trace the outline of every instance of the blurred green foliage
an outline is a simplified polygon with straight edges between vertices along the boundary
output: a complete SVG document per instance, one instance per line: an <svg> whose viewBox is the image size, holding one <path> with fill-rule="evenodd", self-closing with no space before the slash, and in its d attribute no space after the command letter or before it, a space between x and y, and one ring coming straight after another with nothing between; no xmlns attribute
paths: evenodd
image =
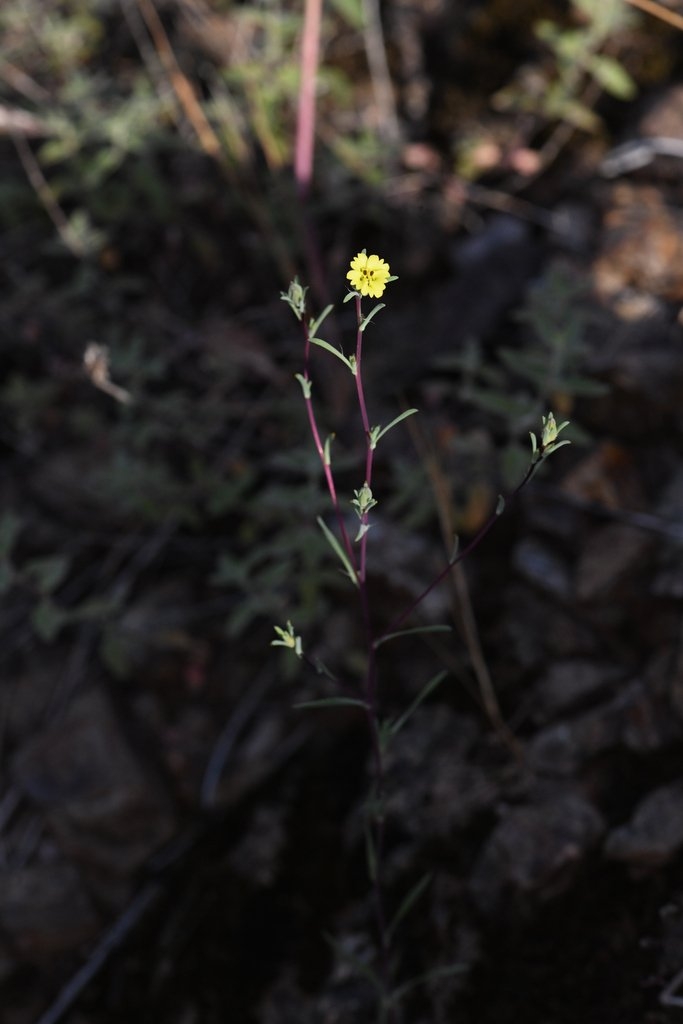
<svg viewBox="0 0 683 1024"><path fill-rule="evenodd" d="M591 315L586 300L585 287L572 270L560 263L551 265L529 292L525 304L515 317L525 328L518 335L515 346L499 346L493 356L485 351L477 339L470 339L463 351L440 358L438 368L458 371L458 396L493 418L502 436L501 461L504 481L512 487L524 473L529 460L528 436L548 409L553 410L562 418L573 416L566 436L575 443L586 443L587 437L574 416L574 400L581 397L598 397L606 392L606 386L589 374L587 361L589 352L586 334Z"/></svg>
<svg viewBox="0 0 683 1024"><path fill-rule="evenodd" d="M563 122L581 130L593 132L601 128L601 119L592 107L597 97L587 89L594 82L599 92L603 91L616 99L627 100L634 98L637 88L633 78L615 55L606 51L633 22L635 14L622 0L571 0L573 23L569 25L547 19L539 20L535 26L536 36L547 50L551 59L525 68L517 80L498 92L493 103L500 110L514 109L538 116L548 123Z"/></svg>
<svg viewBox="0 0 683 1024"><path fill-rule="evenodd" d="M6 299L0 342L12 355L13 368L0 385L6 446L34 479L38 503L27 509L19 493L5 525L0 580L21 621L50 642L66 627L95 621L102 632L102 653L111 668L122 673L130 663L124 611L136 592L145 569L124 569L112 552L132 534L141 548L159 536L167 567L155 562L159 577L184 575L194 584L224 595L222 617L232 635L241 633L260 615L269 621L294 603L303 621L320 615L325 574L317 569L318 532L301 529L301 519L321 510L316 469L296 456L299 408L267 351L253 352L254 331L237 311L256 305L262 279L277 302L267 231L281 197L276 174L291 158L298 77L298 46L301 12L296 3L140 3L129 0L20 0L0 6L0 102L32 115L32 129L0 191L0 224L13 233L14 255L3 273L15 288ZM88 383L80 365L86 346L94 339L110 351L112 380L132 394L131 405L120 405ZM322 102L346 104L351 93L344 73L329 67L321 75ZM264 431L295 452L290 465L265 455ZM341 5L325 20L325 34L333 30L332 18L358 18L354 4ZM203 116L221 148L212 152L200 130ZM193 565L184 569L186 541ZM190 92L198 108L182 102ZM204 315L217 324L205 331ZM226 246L217 245L222 224Z"/></svg>
<svg viewBox="0 0 683 1024"><path fill-rule="evenodd" d="M5 413L0 440L28 487L9 487L0 532L0 588L12 605L10 654L36 635L50 643L70 628L91 625L99 632L101 657L120 675L134 664L133 650L155 626L132 627L130 610L150 581L182 581L182 599L190 607L197 593L217 596L208 613L239 637L260 617L270 624L297 608L297 628L325 621L326 594L340 582L314 520L327 509L293 374L300 369L300 353L278 308L277 259L299 246L289 174L294 134L301 6L293 0L244 3L168 0L152 7L147 0L13 0L0 6L0 105L31 118L28 135L1 140L0 223L2 230L0 346L8 369L0 381L0 397ZM511 453L556 393L582 394L579 307L558 279L549 278L525 311L531 330L520 349L501 352L494 366L474 344L458 364L464 397L504 422ZM320 175L328 209L343 220L354 200L341 183L383 181L386 153L358 97L357 54L363 52L361 0L339 0L326 9L322 49L343 41L320 70ZM386 508L413 529L429 521L431 498L421 467L399 453L386 474L395 484ZM112 381L133 397L127 405L96 389L82 370L83 353L93 340L110 352ZM591 27L591 59L581 72L610 78L599 52L611 26ZM566 60L567 35L555 47L558 68ZM557 308L566 311L566 320L549 322Z"/></svg>

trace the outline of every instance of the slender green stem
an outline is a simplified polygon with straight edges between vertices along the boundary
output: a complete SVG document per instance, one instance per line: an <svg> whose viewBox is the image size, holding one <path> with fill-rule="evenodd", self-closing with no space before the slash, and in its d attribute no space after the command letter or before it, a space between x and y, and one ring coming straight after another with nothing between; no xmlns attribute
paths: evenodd
<svg viewBox="0 0 683 1024"><path fill-rule="evenodd" d="M385 996L389 995L391 990L390 938L384 906L384 882L383 875L385 832L385 819L384 796L385 771L379 727L379 720L376 708L368 707L366 714L372 747L374 774L374 782L372 792L372 818L370 824L374 849L374 868L370 873L372 887L379 948L380 973ZM393 1011L389 1010L389 1021L393 1020Z"/></svg>
<svg viewBox="0 0 683 1024"><path fill-rule="evenodd" d="M367 445L366 460L366 482L371 485L373 458L373 450L370 443L370 426L364 394L364 390L362 378L362 352L363 332L361 328L362 319L361 296L357 294L355 299L357 320L358 324L356 343L356 385L362 423Z"/></svg>
<svg viewBox="0 0 683 1024"><path fill-rule="evenodd" d="M368 532L366 528L360 539L361 552L360 557L359 586L367 643L367 666L363 690L367 705L366 717L371 744L374 776L371 801L372 817L370 824L374 849L374 865L370 871L378 939L380 970L385 998L391 993L391 972L389 934L384 906L384 870L385 821L384 798L385 770L379 722L377 683L376 642L370 615L366 565L366 557ZM361 418L366 444L365 483L371 487L374 459L374 449L371 443L370 423L365 398L362 371L362 346L363 342L361 296L356 295L357 332L356 343L356 387ZM394 1008L390 1007L385 1012L385 1024L392 1024L395 1018ZM367 527L369 514L366 510L361 517L361 525Z"/></svg>
<svg viewBox="0 0 683 1024"><path fill-rule="evenodd" d="M305 398L311 433L322 464L329 493L336 514L343 543L358 581L361 610L366 638L367 654L366 671L361 689L371 747L373 781L371 798L369 827L372 856L368 863L378 940L379 967L382 984L382 1012L384 1024L395 1024L396 1012L389 999L391 989L390 937L384 905L383 865L385 840L385 816L384 801L385 769L378 708L376 649L377 643L372 624L366 570L367 528L362 534L360 541L360 557L358 561L345 526L331 467L325 456L309 388ZM374 453L362 377L362 321L360 296L356 296L356 309L358 325L356 344L356 386L361 419L366 441L365 482L370 486L372 478ZM309 370L311 345L309 329L304 319L305 350L303 380L310 384ZM368 510L361 515L361 526L368 526Z"/></svg>
<svg viewBox="0 0 683 1024"><path fill-rule="evenodd" d="M366 441L366 458L365 481L370 488L372 479L374 452L370 436L370 426L365 399L362 375L362 352L363 332L361 328L362 322L361 297L356 294L356 314L358 323L356 345L356 374L355 374L357 393L362 423ZM363 533L360 542L361 546L359 579L364 582L366 578L367 535L367 529ZM361 518L362 526L367 527L369 512L364 512Z"/></svg>
<svg viewBox="0 0 683 1024"><path fill-rule="evenodd" d="M359 576L355 552L347 531L336 488L332 468L326 456L318 427L311 395L309 393L305 398L309 424L315 447L321 462L326 482L337 520L344 547L350 562L357 576ZM310 384L310 375L309 371L311 343L308 325L304 316L302 320L305 340L303 379Z"/></svg>

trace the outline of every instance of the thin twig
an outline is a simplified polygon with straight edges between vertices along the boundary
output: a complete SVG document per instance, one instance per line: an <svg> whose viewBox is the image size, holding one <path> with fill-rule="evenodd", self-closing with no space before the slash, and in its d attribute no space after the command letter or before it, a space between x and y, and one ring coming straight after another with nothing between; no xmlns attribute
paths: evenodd
<svg viewBox="0 0 683 1024"><path fill-rule="evenodd" d="M364 43L378 114L378 131L384 142L394 147L400 142L401 134L399 119L397 113L395 96L387 59L379 0L363 0L363 10L365 18Z"/></svg>
<svg viewBox="0 0 683 1024"><path fill-rule="evenodd" d="M381 642L391 633L395 632L410 616L421 603L441 584L460 562L466 558L477 548L499 519L501 512L497 507L466 546L453 558L442 569L425 588L419 596L411 601L409 605L396 617L377 639L377 643ZM539 465L540 461L534 461L530 465L522 480L504 500L503 508L507 507L515 500L531 479Z"/></svg>
<svg viewBox="0 0 683 1024"><path fill-rule="evenodd" d="M27 111L17 107L10 107L0 103L0 135L14 135L35 138L50 135L50 130L39 118Z"/></svg>
<svg viewBox="0 0 683 1024"><path fill-rule="evenodd" d="M24 71L0 57L0 79L4 80L14 90L33 102L39 104L51 100L50 92L39 84Z"/></svg>
<svg viewBox="0 0 683 1024"><path fill-rule="evenodd" d="M462 186L464 197L470 202L491 209L497 210L549 230L556 229L560 223L560 217L555 213L512 194L475 183L462 181L458 183Z"/></svg>
<svg viewBox="0 0 683 1024"><path fill-rule="evenodd" d="M62 989L50 1007L39 1019L37 1024L58 1024L75 1003L85 988L99 973L105 965L114 951L120 947L130 932L134 929L150 907L160 899L163 891L160 884L155 881L146 884L98 943L86 962L72 977Z"/></svg>
<svg viewBox="0 0 683 1024"><path fill-rule="evenodd" d="M141 13L152 39L161 63L170 81L177 98L197 137L204 152L214 157L221 153L221 144L196 96L193 86L180 67L161 20L151 0L137 0Z"/></svg>
<svg viewBox="0 0 683 1024"><path fill-rule="evenodd" d="M252 191L244 181L238 180L235 168L208 119L191 83L180 67L167 33L151 0L135 0L150 34L160 62L181 107L197 138L202 151L217 162L232 187L239 192L244 205L264 238L268 241L283 282L287 282L293 278L295 272L290 253L274 224L261 196ZM121 0L124 4L131 0Z"/></svg>
<svg viewBox="0 0 683 1024"><path fill-rule="evenodd" d="M273 683L272 676L262 671L257 679L253 681L245 695L232 710L230 715L213 748L203 776L200 793L200 806L205 810L210 810L215 803L216 791L227 762L239 737L247 724L256 712L264 696Z"/></svg>
<svg viewBox="0 0 683 1024"><path fill-rule="evenodd" d="M458 622L478 684L481 701L492 727L514 754L520 756L521 746L504 719L484 654L474 613L466 575L462 565L456 565L450 580L451 601L453 617ZM447 552L451 547L455 531L453 509L449 489L435 453L428 449L418 424L411 418L407 425L417 449L425 465L432 485L443 542Z"/></svg>
<svg viewBox="0 0 683 1024"><path fill-rule="evenodd" d="M64 244L75 257L82 258L83 252L73 235L69 222L57 199L55 194L44 175L25 137L16 133L12 133L11 137L25 173L39 200L57 231Z"/></svg>
<svg viewBox="0 0 683 1024"><path fill-rule="evenodd" d="M683 30L683 16L666 8L653 0L626 0L626 2L639 9L671 25L680 30Z"/></svg>
<svg viewBox="0 0 683 1024"><path fill-rule="evenodd" d="M177 97L161 63L158 53L151 44L140 10L134 0L120 0L123 15L146 68L147 72L161 102L165 103L167 95L171 95L171 101L168 105L173 122L178 125L182 117L178 102L173 102L173 96Z"/></svg>

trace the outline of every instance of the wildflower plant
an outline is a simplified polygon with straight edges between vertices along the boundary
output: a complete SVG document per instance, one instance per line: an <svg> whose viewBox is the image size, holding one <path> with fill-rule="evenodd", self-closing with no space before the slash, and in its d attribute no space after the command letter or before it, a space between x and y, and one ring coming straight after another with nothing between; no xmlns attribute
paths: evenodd
<svg viewBox="0 0 683 1024"><path fill-rule="evenodd" d="M383 645L407 634L448 631L451 627L440 625L404 626L425 599L467 555L477 547L509 504L529 481L542 463L569 440L557 438L568 422L557 425L552 411L542 418L540 436L531 433L531 454L526 471L515 489L505 498L501 495L491 516L461 551L456 540L450 559L418 596L381 630L372 616L367 567L367 550L373 511L379 503L372 490L376 450L383 437L406 418L417 413L416 408L407 409L384 426L371 424L363 379L363 348L367 326L385 305L379 302L364 313L363 298L382 299L388 285L398 280L385 260L364 250L353 258L346 276L351 286L343 301L355 303L356 325L355 352L347 354L317 335L333 307L328 305L316 319L307 317L307 290L296 278L282 296L303 328L303 371L295 375L301 387L312 438L319 457L337 529L318 516L317 523L357 593L365 637L365 669L361 679L352 682L339 678L309 654L290 620L285 627L275 626L276 637L271 645L287 648L317 672L326 675L337 689L337 695L296 704L300 708L355 706L365 718L372 752L370 790L366 799L364 826L368 874L372 890L377 938L377 963L362 968L376 988L379 1024L395 1022L399 1001L420 982L458 972L457 964L438 967L419 978L397 984L392 944L398 926L428 886L429 876L422 877L390 915L384 886L385 808L385 761L391 742L426 698L438 687L447 674L441 671L427 681L404 712L392 718L382 715L378 674L377 651ZM331 449L332 437L323 438L318 427L310 365L313 344L339 359L353 375L366 452L358 486L348 500L341 498L335 478ZM353 508L359 524L355 535L347 526L348 504Z"/></svg>

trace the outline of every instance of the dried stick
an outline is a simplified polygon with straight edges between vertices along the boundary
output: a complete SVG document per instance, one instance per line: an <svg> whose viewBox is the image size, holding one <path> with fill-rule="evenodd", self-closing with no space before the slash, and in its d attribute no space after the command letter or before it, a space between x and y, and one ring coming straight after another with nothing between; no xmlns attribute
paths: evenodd
<svg viewBox="0 0 683 1024"><path fill-rule="evenodd" d="M160 18L151 0L136 0L143 18L154 43L157 53L182 108L196 134L202 149L209 155L215 157L221 153L221 144L209 122L190 82L181 69Z"/></svg>
<svg viewBox="0 0 683 1024"><path fill-rule="evenodd" d="M82 250L74 236L68 220L57 199L53 190L44 175L29 145L24 137L14 132L12 139L24 171L37 196L65 245L74 256L80 259L83 255Z"/></svg>
<svg viewBox="0 0 683 1024"><path fill-rule="evenodd" d="M365 17L364 44L379 116L378 130L387 144L396 145L400 140L400 128L393 87L386 54L386 48L382 26L379 0L363 0L363 10Z"/></svg>
<svg viewBox="0 0 683 1024"><path fill-rule="evenodd" d="M683 30L683 15L679 14L664 7L653 0L626 0L626 2L639 9L658 18L680 30Z"/></svg>
<svg viewBox="0 0 683 1024"><path fill-rule="evenodd" d="M482 704L492 726L496 732L518 758L521 754L520 744L505 721L499 704L489 669L484 654L472 605L467 579L463 566L459 564L454 567L450 582L452 612L459 625L478 684ZM431 483L437 510L443 542L447 550L451 547L454 533L453 512L449 489L438 461L433 452L429 451L418 425L411 419L407 424L415 445L426 467Z"/></svg>

